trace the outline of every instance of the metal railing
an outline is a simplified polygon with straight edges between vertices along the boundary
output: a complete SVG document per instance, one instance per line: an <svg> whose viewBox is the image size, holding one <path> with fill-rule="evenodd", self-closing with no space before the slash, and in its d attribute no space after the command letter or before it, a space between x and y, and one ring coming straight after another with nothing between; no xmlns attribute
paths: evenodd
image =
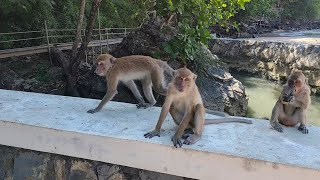
<svg viewBox="0 0 320 180"><path fill-rule="evenodd" d="M48 52L50 53L50 48L57 44L61 45L62 44L68 44L68 45L72 44L76 33L76 29L48 29L46 21L44 24L44 29L31 31L17 32L8 32L0 33L0 54L7 51L14 52L16 48L20 51L24 48L28 48L28 49L40 47L43 48L44 46L48 48ZM108 42L113 39L119 38L123 38L127 36L127 34L139 28L140 27L130 28L125 27L123 28L97 28L93 29L92 37L92 41L99 41L100 43L95 43L94 47L99 45L96 44L100 44L100 53L102 53L102 46L105 45L109 48ZM81 38L85 36L85 29L81 29ZM13 52L12 56L16 56ZM101 43L105 41L107 43ZM5 57L10 57L8 56L2 56Z"/></svg>

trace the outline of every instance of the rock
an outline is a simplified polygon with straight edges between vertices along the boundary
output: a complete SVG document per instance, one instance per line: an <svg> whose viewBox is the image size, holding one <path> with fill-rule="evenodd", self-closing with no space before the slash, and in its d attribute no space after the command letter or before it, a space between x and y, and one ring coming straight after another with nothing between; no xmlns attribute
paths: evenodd
<svg viewBox="0 0 320 180"><path fill-rule="evenodd" d="M248 40L234 40L214 39L209 42L209 48L211 52L221 57L227 63L231 70L232 70L263 75L272 80L285 80L292 70L293 69L300 69L305 73L309 80L309 84L314 87L320 87L320 45L298 44L292 43L272 42L268 42ZM230 50L227 54L226 49Z"/></svg>
<svg viewBox="0 0 320 180"><path fill-rule="evenodd" d="M22 85L24 81L23 79L19 78L17 74L6 66L2 64L0 64L0 88L3 89L21 90L23 89L22 86Z"/></svg>
<svg viewBox="0 0 320 180"><path fill-rule="evenodd" d="M39 155L33 152L23 152L16 157L14 161L13 174L13 179L29 179L46 180L48 179L46 171L47 171L48 167L47 163L48 163L49 158L48 154L45 154Z"/></svg>
<svg viewBox="0 0 320 180"><path fill-rule="evenodd" d="M171 175L159 173L154 172L150 171L146 171L142 170L144 171L140 171L139 175L141 179L142 180L183 180L183 178L181 177L179 177Z"/></svg>
<svg viewBox="0 0 320 180"><path fill-rule="evenodd" d="M94 170L91 163L87 162L88 161L73 160L71 165L69 177L68 179L73 180L85 179L88 180L97 180L97 178L95 174Z"/></svg>
<svg viewBox="0 0 320 180"><path fill-rule="evenodd" d="M98 179L101 180L124 180L127 178L120 172L120 167L116 165L115 165L103 164L105 165L97 166Z"/></svg>
<svg viewBox="0 0 320 180"><path fill-rule="evenodd" d="M198 75L198 84L206 107L214 110L225 111L232 115L245 115L248 99L245 93L244 88L241 83L232 77L221 64L217 56L212 54L208 48L203 45L199 45L193 58L195 62L188 67ZM136 54L153 56L157 52L162 51L162 44L167 41L173 38L177 33L175 29L169 27L165 30L160 31L161 20L155 19L142 26L141 29L129 34L110 54L114 55L115 57L119 57ZM106 89L104 80L101 78L94 78L90 76L82 79L93 79L90 89L91 92L89 97L101 98ZM119 101L137 103L137 102L131 92L126 88L121 88L124 86L119 86L118 90L119 92L114 99ZM176 69L182 64L175 60L169 59L171 58L166 56L161 60L168 60L168 64ZM154 93L158 102L157 105L161 105L165 97L158 96ZM98 93L100 95L94 95Z"/></svg>

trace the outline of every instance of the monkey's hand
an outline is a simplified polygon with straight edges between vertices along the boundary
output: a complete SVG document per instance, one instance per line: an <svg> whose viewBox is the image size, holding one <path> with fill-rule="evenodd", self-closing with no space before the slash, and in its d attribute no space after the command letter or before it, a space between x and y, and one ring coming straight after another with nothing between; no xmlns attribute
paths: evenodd
<svg viewBox="0 0 320 180"><path fill-rule="evenodd" d="M145 134L144 135L145 138L149 138L149 139L155 136L161 137L160 136L160 131L156 130L154 130Z"/></svg>
<svg viewBox="0 0 320 180"><path fill-rule="evenodd" d="M303 125L301 124L298 128L299 132L300 131L304 134L308 134L308 130L305 125Z"/></svg>
<svg viewBox="0 0 320 180"><path fill-rule="evenodd" d="M90 109L92 110L88 110L87 113L93 114L99 111L100 110L94 109Z"/></svg>
<svg viewBox="0 0 320 180"><path fill-rule="evenodd" d="M283 131L283 127L279 124L281 123L275 122L270 123L270 125L277 131L282 133Z"/></svg>
<svg viewBox="0 0 320 180"><path fill-rule="evenodd" d="M182 143L180 139L180 138L175 135L170 139L172 140L175 147L178 148L178 147L182 147Z"/></svg>

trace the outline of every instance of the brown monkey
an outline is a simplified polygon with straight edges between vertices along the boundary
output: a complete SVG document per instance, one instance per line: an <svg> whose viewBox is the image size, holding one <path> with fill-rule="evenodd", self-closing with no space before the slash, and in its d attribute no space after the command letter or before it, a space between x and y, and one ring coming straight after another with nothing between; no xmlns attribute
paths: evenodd
<svg viewBox="0 0 320 180"><path fill-rule="evenodd" d="M173 80L169 83L168 88L168 92L163 106L161 110L160 116L156 126L154 130L145 134L144 133L144 137L149 138L156 136L160 136L160 130L163 123L169 111L174 121L178 125L178 129L172 138L173 143L175 147L181 147L182 143L180 139L181 137L185 138L183 144L192 144L199 140L202 134L204 124L214 124L226 122L241 122L251 124L252 120L237 118L206 119L205 118L205 109L197 86L195 82L197 76L188 69L186 68L181 68L176 71Z"/></svg>
<svg viewBox="0 0 320 180"><path fill-rule="evenodd" d="M299 70L294 70L289 76L287 82L284 86L280 96L273 109L270 121L270 125L276 130L283 133L283 128L280 123L286 126L294 126L299 123L300 123L298 130L302 131L303 134L308 134L308 130L306 127L307 120L306 117L307 108L308 108L311 102L310 95L310 89L308 85L308 80L303 73Z"/></svg>
<svg viewBox="0 0 320 180"><path fill-rule="evenodd" d="M106 93L102 100L96 108L88 111L88 113L93 113L97 112L109 101L117 94L117 86L120 80L131 90L135 97L140 103L136 106L139 108L143 107L146 108L154 105L156 102L152 92L152 86L154 86L155 91L162 95L167 95L167 87L163 86L164 77L162 68L168 71L173 71L173 69L164 62L161 61L148 56L136 55L129 56L118 58L116 58L108 54L103 54L98 57L97 62L97 67L95 73L101 76L105 76L106 78L108 88ZM141 80L143 90L146 97L149 103L145 103L145 102L133 80Z"/></svg>

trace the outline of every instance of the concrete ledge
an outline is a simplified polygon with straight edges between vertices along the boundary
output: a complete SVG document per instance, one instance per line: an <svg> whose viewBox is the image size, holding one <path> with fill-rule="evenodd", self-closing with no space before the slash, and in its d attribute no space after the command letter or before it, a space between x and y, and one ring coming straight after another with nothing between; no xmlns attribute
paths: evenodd
<svg viewBox="0 0 320 180"><path fill-rule="evenodd" d="M294 128L286 128L284 133L278 133L270 129L267 121L256 120L253 125L234 123L228 124L210 125L206 126L203 137L197 144L177 149L173 147L170 139L176 129L169 116L163 126L164 131L159 138L147 139L143 138L144 133L154 128L161 108L154 107L147 109L136 109L135 105L116 102L111 102L100 112L93 115L85 112L98 104L98 100L59 96L14 91L0 90L0 144L22 148L64 155L111 163L180 176L201 179L215 180L230 179L265 180L276 179L314 179L320 178L320 128L309 126L310 135L303 135Z"/></svg>

